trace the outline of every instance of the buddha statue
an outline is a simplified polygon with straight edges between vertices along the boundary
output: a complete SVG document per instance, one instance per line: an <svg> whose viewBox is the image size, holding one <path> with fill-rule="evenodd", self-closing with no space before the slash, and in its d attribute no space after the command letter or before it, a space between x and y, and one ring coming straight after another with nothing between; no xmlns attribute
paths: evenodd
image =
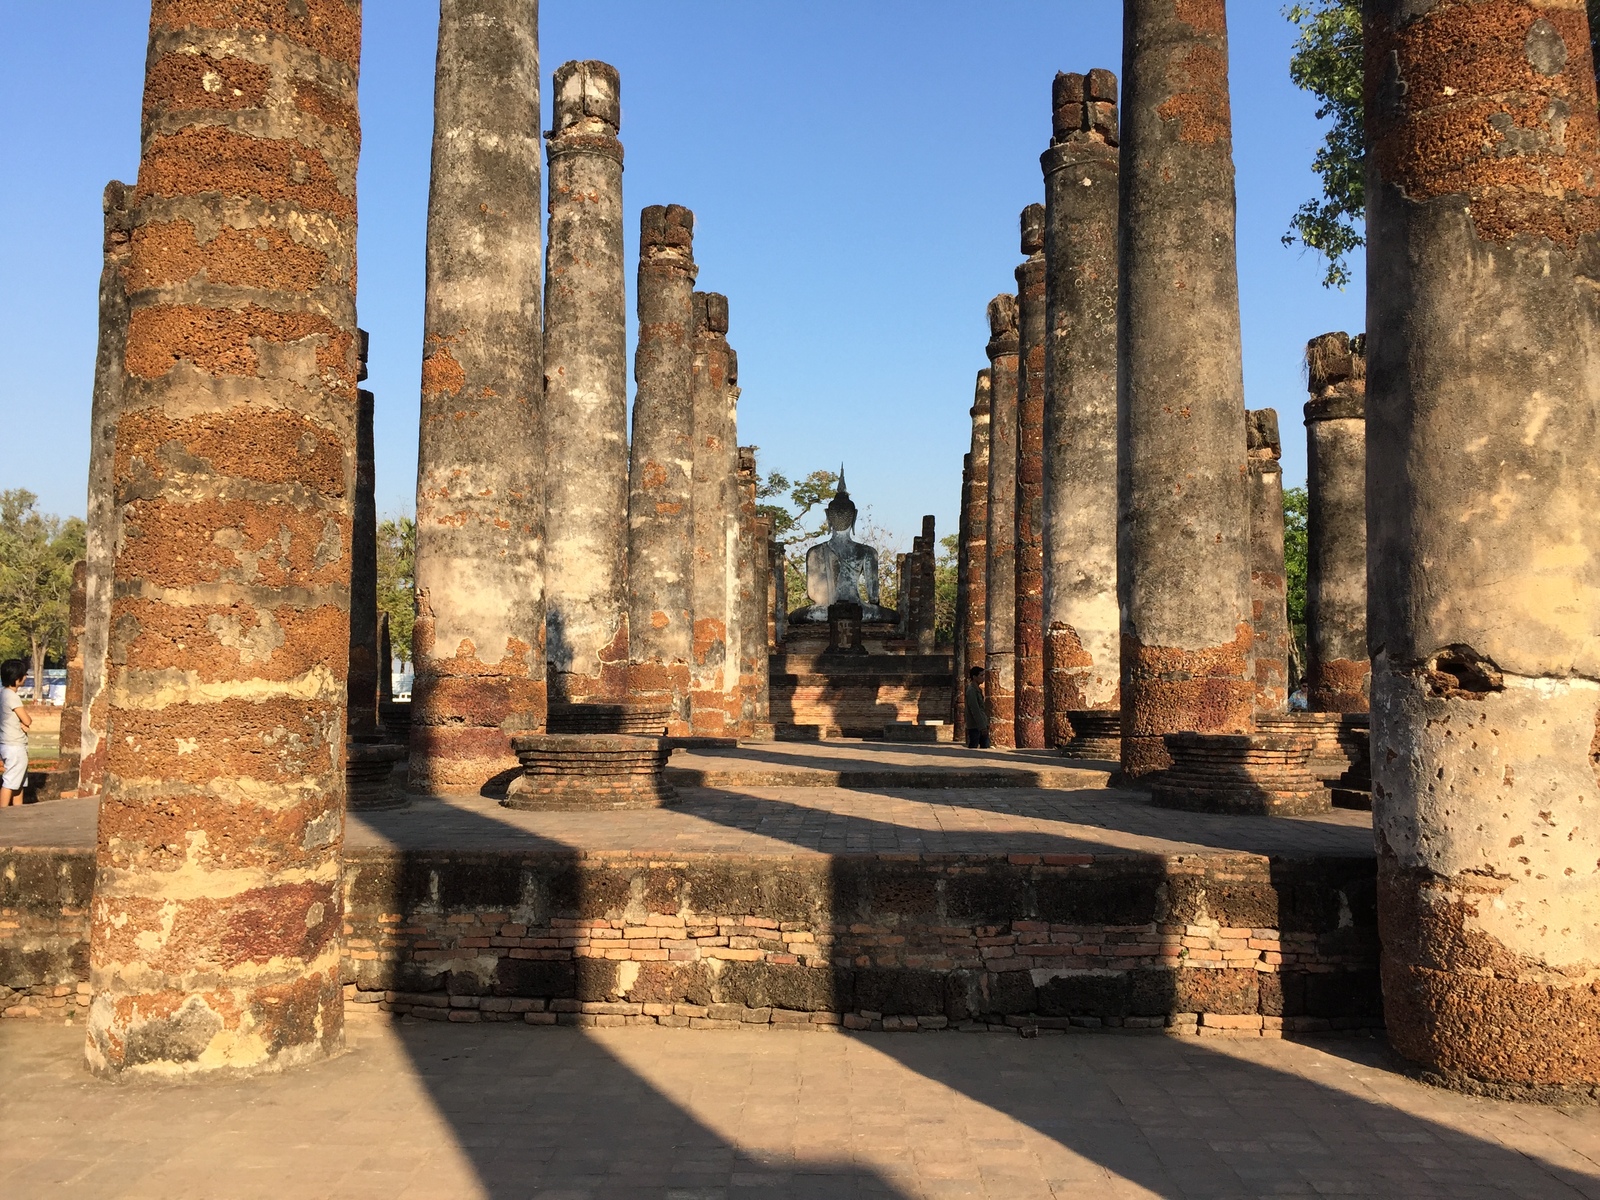
<svg viewBox="0 0 1600 1200"><path fill-rule="evenodd" d="M878 556L872 548L854 540L852 535L857 519L857 510L846 489L842 466L836 494L825 510L829 534L827 539L809 548L806 555L807 594L814 604L790 614L791 621L828 622L830 605L855 604L861 606L861 621L899 621L896 611L879 606Z"/></svg>

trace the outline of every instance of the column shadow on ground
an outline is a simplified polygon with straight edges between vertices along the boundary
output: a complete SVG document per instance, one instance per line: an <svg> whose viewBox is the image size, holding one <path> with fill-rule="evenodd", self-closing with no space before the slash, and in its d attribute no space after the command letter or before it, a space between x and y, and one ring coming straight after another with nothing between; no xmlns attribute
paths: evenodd
<svg viewBox="0 0 1600 1200"><path fill-rule="evenodd" d="M1333 1087L1191 1041L1101 1033L1027 1040L1003 1034L838 1035L754 1034L705 1030L704 1037L860 1036L910 1071L998 1111L1154 1195L1234 1197L1364 1190L1380 1195L1477 1195L1539 1198L1600 1197L1600 1179ZM526 1195L721 1200L745 1197L902 1195L880 1175L847 1162L766 1163L711 1130L591 1039L522 1026L453 1028L473 1050L463 1057L437 1032L401 1025L415 1068L495 1200ZM484 1134L484 1114L502 1104L529 1115L528 1153L506 1156L504 1134ZM831 874L836 912L861 901L851 854L836 855ZM516 830L516 853L548 854L575 867L584 849ZM836 1012L855 1008L853 971L831 969ZM396 850L416 873L438 873L441 850ZM1054 1069L1044 1048L1071 1044L1076 1070ZM579 1128L556 1119L593 1102L597 1116ZM438 877L418 892L447 905L449 882ZM484 836L510 833L504 823L472 813ZM849 815L848 824L875 833L902 827ZM1325 1050L1363 1056L1359 1042L1342 1040L1320 1043ZM762 807L808 813L803 807L761 799ZM1081 842L1061 836L1062 853L1077 853ZM730 793L717 798L725 805L745 799Z"/></svg>

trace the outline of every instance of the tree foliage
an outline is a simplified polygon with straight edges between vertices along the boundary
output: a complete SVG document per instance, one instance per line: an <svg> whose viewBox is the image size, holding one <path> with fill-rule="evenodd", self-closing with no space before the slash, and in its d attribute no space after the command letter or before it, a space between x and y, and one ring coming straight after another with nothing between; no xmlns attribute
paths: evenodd
<svg viewBox="0 0 1600 1200"><path fill-rule="evenodd" d="M1295 676L1303 675L1307 641L1308 491L1302 486L1284 489L1283 497L1285 530L1284 549L1288 618L1295 662Z"/></svg>
<svg viewBox="0 0 1600 1200"><path fill-rule="evenodd" d="M379 610L388 615L392 653L403 662L412 662L412 638L415 619L415 567L416 529L414 519L403 514L384 518L377 527L377 589Z"/></svg>
<svg viewBox="0 0 1600 1200"><path fill-rule="evenodd" d="M36 511L37 496L23 489L0 491L0 657L29 657L35 682L36 698L40 698L45 660L51 655L64 660L66 652L72 568L85 553L86 527L80 518L63 519Z"/></svg>
<svg viewBox="0 0 1600 1200"><path fill-rule="evenodd" d="M1319 99L1315 115L1320 120L1332 120L1321 147L1315 153L1312 166L1322 182L1322 198L1305 201L1295 213L1282 240L1287 247L1297 243L1322 255L1328 261L1323 286L1343 288L1350 280L1347 257L1365 243L1362 21L1360 0L1313 0L1288 6L1283 13L1300 30L1290 62L1290 80Z"/></svg>

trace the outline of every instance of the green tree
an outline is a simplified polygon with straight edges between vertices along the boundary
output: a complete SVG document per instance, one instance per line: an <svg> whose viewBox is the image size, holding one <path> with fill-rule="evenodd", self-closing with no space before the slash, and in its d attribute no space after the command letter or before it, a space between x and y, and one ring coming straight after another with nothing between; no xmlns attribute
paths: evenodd
<svg viewBox="0 0 1600 1200"><path fill-rule="evenodd" d="M28 655L33 673L35 701L42 699L46 657L54 651L58 658L65 659L72 571L74 563L85 554L86 525L80 518L63 519L36 511L37 496L23 489L0 491L0 651L7 657Z"/></svg>
<svg viewBox="0 0 1600 1200"><path fill-rule="evenodd" d="M1324 286L1342 288L1349 282L1348 255L1365 244L1365 230L1362 26L1360 0L1311 0L1287 6L1283 14L1300 30L1290 62L1290 80L1319 99L1315 117L1332 122L1311 164L1322 182L1322 198L1305 201L1295 213L1282 240L1287 247L1298 243L1327 259Z"/></svg>
<svg viewBox="0 0 1600 1200"><path fill-rule="evenodd" d="M935 623L936 643L940 645L954 645L956 637L956 604L959 575L957 570L959 542L958 534L949 534L940 539L940 550L935 562Z"/></svg>
<svg viewBox="0 0 1600 1200"><path fill-rule="evenodd" d="M1291 684L1296 683L1303 674L1306 661L1307 631L1308 495L1306 487L1284 488L1283 498L1285 531L1284 550L1288 616L1292 647Z"/></svg>
<svg viewBox="0 0 1600 1200"><path fill-rule="evenodd" d="M388 615L392 652L405 663L412 663L412 641L415 618L415 565L416 531L414 519L403 514L384 518L377 527L378 603L380 611Z"/></svg>

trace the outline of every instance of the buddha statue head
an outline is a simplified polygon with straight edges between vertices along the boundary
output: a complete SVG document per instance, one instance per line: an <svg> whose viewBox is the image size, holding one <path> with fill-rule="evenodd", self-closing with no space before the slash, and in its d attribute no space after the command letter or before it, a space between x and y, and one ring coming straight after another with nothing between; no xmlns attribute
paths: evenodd
<svg viewBox="0 0 1600 1200"><path fill-rule="evenodd" d="M832 534L849 533L853 531L857 518L857 508L851 500L845 486L844 470L842 465L838 485L835 495L825 509L828 530Z"/></svg>

